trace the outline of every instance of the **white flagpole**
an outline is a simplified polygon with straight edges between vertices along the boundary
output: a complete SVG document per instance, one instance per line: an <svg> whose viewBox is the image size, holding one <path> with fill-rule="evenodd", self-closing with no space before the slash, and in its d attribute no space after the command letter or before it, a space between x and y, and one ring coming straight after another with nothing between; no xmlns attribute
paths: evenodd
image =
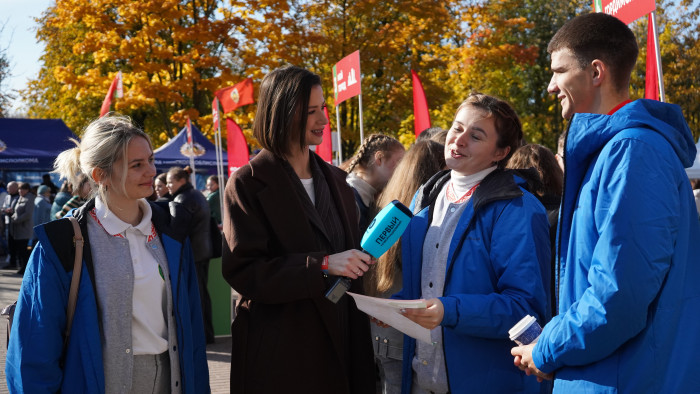
<svg viewBox="0 0 700 394"><path fill-rule="evenodd" d="M362 99L362 95L361 93L358 95L359 99L359 113L360 133L360 146L364 141L363 124L363 120Z"/></svg>
<svg viewBox="0 0 700 394"><path fill-rule="evenodd" d="M659 97L661 102L665 102L665 92L663 78L662 65L660 53L657 24L655 10L651 14L652 27L654 35L655 53L656 62L659 87ZM646 55L649 56L649 54Z"/></svg>
<svg viewBox="0 0 700 394"><path fill-rule="evenodd" d="M336 165L340 166L341 165L343 160L342 156L341 129L340 124L340 120L339 105L336 105L336 109L337 127L338 152L338 164Z"/></svg>
<svg viewBox="0 0 700 394"><path fill-rule="evenodd" d="M219 182L219 194L220 206L223 210L223 192L225 185L225 181L223 169L223 155L221 137L221 133L220 120L219 118L217 127L217 131L215 135L216 142L217 164L217 174Z"/></svg>

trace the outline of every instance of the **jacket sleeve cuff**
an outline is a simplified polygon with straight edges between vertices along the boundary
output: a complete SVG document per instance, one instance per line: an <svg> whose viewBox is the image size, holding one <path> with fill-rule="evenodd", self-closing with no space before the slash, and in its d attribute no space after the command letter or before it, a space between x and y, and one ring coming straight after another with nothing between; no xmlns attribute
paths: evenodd
<svg viewBox="0 0 700 394"><path fill-rule="evenodd" d="M546 354L548 342L544 330L538 341L533 348L532 353L532 358L535 365L539 370L545 373L551 373L560 367L554 362L554 361L550 354L548 357Z"/></svg>
<svg viewBox="0 0 700 394"><path fill-rule="evenodd" d="M458 321L457 302L457 298L451 297L439 297L438 299L442 302L443 306L443 319L440 325L444 327L449 327L451 328L457 325Z"/></svg>

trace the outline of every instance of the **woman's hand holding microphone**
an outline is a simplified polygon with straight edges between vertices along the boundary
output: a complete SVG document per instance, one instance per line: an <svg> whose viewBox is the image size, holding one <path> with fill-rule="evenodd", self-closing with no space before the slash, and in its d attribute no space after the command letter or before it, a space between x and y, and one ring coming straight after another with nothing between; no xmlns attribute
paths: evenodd
<svg viewBox="0 0 700 394"><path fill-rule="evenodd" d="M337 276L344 276L355 280L369 270L369 266L374 263L373 257L361 251L354 249L349 250L328 256L328 273Z"/></svg>

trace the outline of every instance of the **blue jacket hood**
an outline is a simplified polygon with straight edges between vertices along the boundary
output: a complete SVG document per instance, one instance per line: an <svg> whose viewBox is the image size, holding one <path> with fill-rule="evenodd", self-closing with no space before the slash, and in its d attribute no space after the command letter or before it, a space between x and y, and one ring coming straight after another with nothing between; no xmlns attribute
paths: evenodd
<svg viewBox="0 0 700 394"><path fill-rule="evenodd" d="M624 106L612 115L588 114L576 114L571 122L570 133L567 137L566 150L567 161L571 160L575 162L587 162L589 157L596 154L612 137L622 130L632 128L643 128L651 130L661 135L667 140L686 168L692 166L697 153L692 134L679 106L646 99L638 99ZM576 151L569 151L570 146L576 146Z"/></svg>

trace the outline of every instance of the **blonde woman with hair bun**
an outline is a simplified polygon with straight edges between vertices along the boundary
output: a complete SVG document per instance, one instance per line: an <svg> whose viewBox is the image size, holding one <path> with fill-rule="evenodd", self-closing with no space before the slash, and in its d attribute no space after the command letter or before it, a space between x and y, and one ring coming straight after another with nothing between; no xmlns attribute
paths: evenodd
<svg viewBox="0 0 700 394"><path fill-rule="evenodd" d="M27 267L18 299L6 361L7 384L11 392L111 392L196 393L209 392L208 369L197 282L189 240L178 235L170 229L170 213L145 199L153 193L154 161L153 150L148 136L124 116L108 115L92 122L85 130L81 142L75 141L76 147L61 153L55 161L55 169L61 176L74 182L79 173L90 179L92 197L85 204L69 213L77 219L85 242L77 302L70 335L65 345L63 336L67 324L66 309L73 264L73 230L67 219L56 220L35 228L38 240Z"/></svg>

